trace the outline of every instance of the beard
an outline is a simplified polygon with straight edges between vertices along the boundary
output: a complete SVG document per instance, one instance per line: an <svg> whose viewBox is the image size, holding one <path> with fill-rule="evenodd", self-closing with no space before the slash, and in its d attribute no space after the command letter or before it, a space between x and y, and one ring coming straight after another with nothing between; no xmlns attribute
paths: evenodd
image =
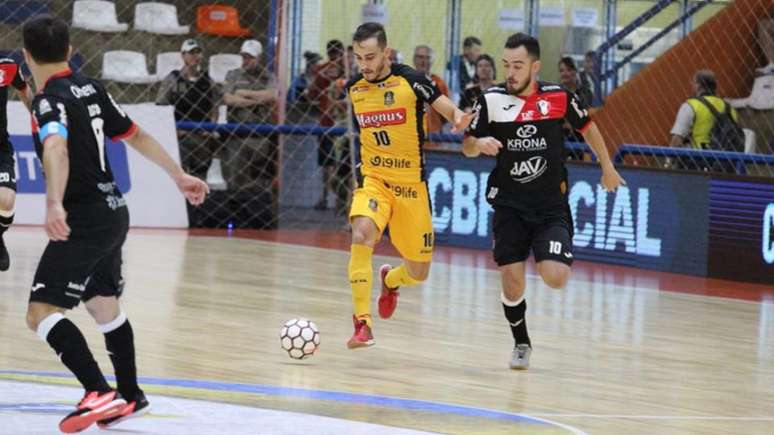
<svg viewBox="0 0 774 435"><path fill-rule="evenodd" d="M527 89L532 85L532 78L530 78L520 86L517 84L511 84L510 82L506 82L506 88L509 94L514 95L519 95Z"/></svg>

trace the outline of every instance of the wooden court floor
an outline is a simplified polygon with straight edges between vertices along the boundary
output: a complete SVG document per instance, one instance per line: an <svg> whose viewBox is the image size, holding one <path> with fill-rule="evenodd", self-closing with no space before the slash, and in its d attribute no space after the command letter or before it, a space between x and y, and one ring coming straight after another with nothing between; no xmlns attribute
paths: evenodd
<svg viewBox="0 0 774 435"><path fill-rule="evenodd" d="M499 277L486 252L438 248L430 279L421 286L403 290L394 319L374 321L375 347L351 351L344 346L352 331L347 266L346 235L303 233L224 233L150 230L132 230L124 250L126 291L123 303L135 331L140 375L147 378L146 391L158 394L243 404L440 433L738 434L774 432L774 287L687 277L577 262L567 289L556 292L539 283L530 267L528 282L528 323L534 347L531 370L518 372L507 369L512 343L499 300ZM24 326L24 313L35 267L46 241L41 228L15 227L5 236L12 255L11 270L0 275L0 379L39 381L47 374L65 372L51 350ZM317 322L323 341L317 355L300 362L289 359L279 345L278 332L285 320L302 316ZM112 372L102 339L82 306L69 315L83 330L104 372ZM397 263L395 256L376 255L374 271L383 262ZM261 386L253 388L207 388L205 384ZM201 389L178 388L186 381L203 381Z"/></svg>

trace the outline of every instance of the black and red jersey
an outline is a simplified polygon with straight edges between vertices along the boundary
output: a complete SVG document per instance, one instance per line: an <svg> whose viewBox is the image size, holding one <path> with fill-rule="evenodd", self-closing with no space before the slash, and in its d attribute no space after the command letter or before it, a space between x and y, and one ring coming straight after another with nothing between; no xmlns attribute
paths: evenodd
<svg viewBox="0 0 774 435"><path fill-rule="evenodd" d="M592 123L587 110L573 93L556 84L537 82L533 85L535 92L526 97L515 96L508 93L504 84L490 88L477 101L474 107L475 116L466 133L475 137L494 137L504 145L496 159L496 165L489 177L487 189L487 200L494 205L502 205L525 209L541 210L556 207L566 202L566 171L564 165L564 143L563 124L566 120L573 128L582 131Z"/></svg>
<svg viewBox="0 0 774 435"><path fill-rule="evenodd" d="M105 149L106 137L118 140L131 135L137 127L98 81L66 70L51 77L32 101L32 133L37 155L43 161L44 143L51 134L66 137L69 157L69 174L63 201L65 207L69 212L73 206L85 205L90 206L97 205L106 210L115 210L126 205L114 180Z"/></svg>
<svg viewBox="0 0 774 435"><path fill-rule="evenodd" d="M0 61L0 154L5 154L14 152L11 146L7 129L7 111L8 87L12 86L16 89L22 91L28 86L22 76L21 70L19 66L13 59L3 58Z"/></svg>

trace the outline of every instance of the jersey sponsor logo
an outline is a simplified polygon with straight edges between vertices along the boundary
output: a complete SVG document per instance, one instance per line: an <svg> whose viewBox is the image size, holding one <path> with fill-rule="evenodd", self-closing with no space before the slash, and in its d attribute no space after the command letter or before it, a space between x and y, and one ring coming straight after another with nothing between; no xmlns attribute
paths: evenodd
<svg viewBox="0 0 774 435"><path fill-rule="evenodd" d="M427 85L416 82L411 86L425 98L423 99L429 100L433 94L433 90L430 85Z"/></svg>
<svg viewBox="0 0 774 435"><path fill-rule="evenodd" d="M363 113L356 116L360 128L377 128L392 125L400 125L407 122L406 108L398 108L389 110Z"/></svg>
<svg viewBox="0 0 774 435"><path fill-rule="evenodd" d="M392 186L392 190L395 196L398 197L412 199L418 199L418 193L416 189L412 187L408 186Z"/></svg>
<svg viewBox="0 0 774 435"><path fill-rule="evenodd" d="M475 103L473 108L473 112L475 113L474 117L471 123L468 128L468 131L472 131L476 129L478 124L480 121L481 114L481 110L482 106L478 98Z"/></svg>
<svg viewBox="0 0 774 435"><path fill-rule="evenodd" d="M533 181L540 176L547 170L548 164L547 160L541 156L534 156L527 160L514 162L514 167L511 169L510 174L514 180L524 184Z"/></svg>
<svg viewBox="0 0 774 435"><path fill-rule="evenodd" d="M561 87L557 85L549 85L541 87L541 90L546 91L561 90Z"/></svg>
<svg viewBox="0 0 774 435"><path fill-rule="evenodd" d="M91 104L87 106L87 107L89 114L90 117L96 117L102 114L99 104Z"/></svg>
<svg viewBox="0 0 774 435"><path fill-rule="evenodd" d="M524 125L519 127L516 132L518 137L523 138L530 138L537 133L537 128L535 125L529 124L528 125Z"/></svg>
<svg viewBox="0 0 774 435"><path fill-rule="evenodd" d="M525 138L527 139L514 138L508 139L507 144L507 149L510 151L522 152L533 151L538 151L547 149L547 142L545 138L542 137L538 138Z"/></svg>
<svg viewBox="0 0 774 435"><path fill-rule="evenodd" d="M535 114L533 110L529 110L527 111L521 112L517 118L517 120L526 121L530 121L534 120L535 116Z"/></svg>
<svg viewBox="0 0 774 435"><path fill-rule="evenodd" d="M88 84L80 87L73 85L70 88L72 94L77 98L85 98L98 93L92 84Z"/></svg>
<svg viewBox="0 0 774 435"><path fill-rule="evenodd" d="M377 166L386 168L391 169L407 169L411 168L411 161L407 159L400 158L384 157L378 156L374 156L370 158L369 163L373 166Z"/></svg>
<svg viewBox="0 0 774 435"><path fill-rule="evenodd" d="M39 100L38 109L38 115L42 115L47 113L51 111L53 109L52 108L48 100L44 98L43 98Z"/></svg>
<svg viewBox="0 0 774 435"><path fill-rule="evenodd" d="M358 86L354 86L350 88L350 93L366 92L366 91L370 90L370 86L368 85L360 85Z"/></svg>

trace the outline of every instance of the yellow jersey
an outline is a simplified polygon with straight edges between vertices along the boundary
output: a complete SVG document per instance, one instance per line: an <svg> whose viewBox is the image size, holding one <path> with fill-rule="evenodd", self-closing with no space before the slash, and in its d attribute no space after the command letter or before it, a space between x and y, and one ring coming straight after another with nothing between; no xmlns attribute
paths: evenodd
<svg viewBox="0 0 774 435"><path fill-rule="evenodd" d="M355 122L360 134L359 160L357 166L361 175L377 178L387 182L398 183L415 183L424 181L424 158L422 150L425 136L423 122L425 102L431 104L441 95L434 83L429 77L403 64L392 64L389 76L377 82L369 82L360 73L348 83L346 89L352 104Z"/></svg>

